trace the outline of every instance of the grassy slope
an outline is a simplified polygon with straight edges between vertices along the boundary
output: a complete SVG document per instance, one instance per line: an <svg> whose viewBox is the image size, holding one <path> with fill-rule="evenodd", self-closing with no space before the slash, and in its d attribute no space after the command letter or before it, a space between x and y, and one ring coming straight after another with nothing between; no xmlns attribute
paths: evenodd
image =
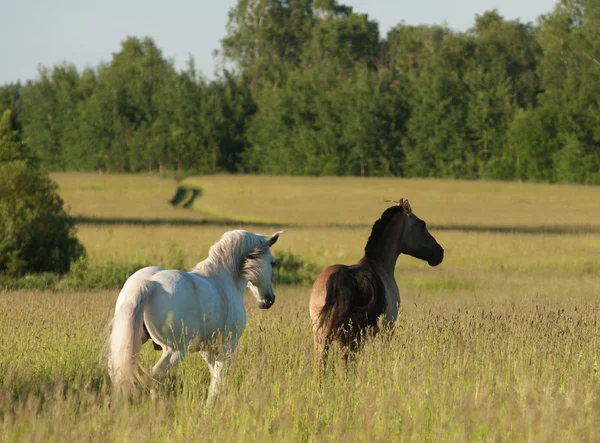
<svg viewBox="0 0 600 443"><path fill-rule="evenodd" d="M351 262L359 258L373 221L385 207L380 200L406 196L447 252L445 263L434 270L412 258L402 257L396 270L404 305L396 333L373 342L345 372L335 366L322 380L314 370L306 288L277 287L278 303L268 312L259 311L248 297L248 328L215 411L205 412L202 406L208 383L208 371L198 355L185 360L155 400L144 397L130 405L115 404L106 389L104 368L99 364L100 336L111 312L117 292L66 293L0 292L0 426L5 440L186 440L203 438L220 441L407 440L593 441L600 436L600 336L598 332L600 252L600 188L425 180L234 177L219 176L188 179L203 186L204 196L196 203L199 213L171 208L168 203L176 183L145 176L99 176L87 174L56 174L63 195L75 215L91 217L184 219L209 222L195 226L82 224L79 232L93 262L116 261L156 264L181 263L187 268L205 256L208 248L224 230L236 227L271 233L269 223L290 225L276 248L290 250L323 266L333 262ZM533 227L534 233L481 232L486 227ZM147 345L142 357L147 365L158 357ZM223 217L235 220L226 226L217 220ZM569 233L548 232L548 225ZM242 219L263 223L253 226Z"/></svg>
<svg viewBox="0 0 600 443"><path fill-rule="evenodd" d="M190 177L183 182L203 187L205 194L195 205L198 210L247 221L273 222L309 225L372 225L374 217L384 209L386 199L409 198L417 214L436 227L561 227L580 228L591 227L600 232L600 188L596 187L473 181L455 180L335 177L310 178L305 177L223 176Z"/></svg>

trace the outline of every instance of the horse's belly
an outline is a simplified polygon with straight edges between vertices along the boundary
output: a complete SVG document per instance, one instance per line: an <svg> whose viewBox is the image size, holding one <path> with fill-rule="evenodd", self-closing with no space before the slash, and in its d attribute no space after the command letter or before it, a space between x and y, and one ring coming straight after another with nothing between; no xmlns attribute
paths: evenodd
<svg viewBox="0 0 600 443"><path fill-rule="evenodd" d="M182 300L169 300L159 296L154 298L145 311L145 320L151 335L157 334L161 336L160 338L169 342L180 342L183 340L189 341L193 338L198 337L206 338L211 336L217 328L219 312L214 312L206 311L201 304L193 300L186 302ZM183 303L176 303L180 301Z"/></svg>
<svg viewBox="0 0 600 443"><path fill-rule="evenodd" d="M209 350L215 351L223 346L227 347L233 342L237 343L245 328L245 318L242 322L241 318L239 322L228 324L215 325L212 329L212 333L207 333L210 331L199 330L192 334L186 341L188 352L195 352Z"/></svg>

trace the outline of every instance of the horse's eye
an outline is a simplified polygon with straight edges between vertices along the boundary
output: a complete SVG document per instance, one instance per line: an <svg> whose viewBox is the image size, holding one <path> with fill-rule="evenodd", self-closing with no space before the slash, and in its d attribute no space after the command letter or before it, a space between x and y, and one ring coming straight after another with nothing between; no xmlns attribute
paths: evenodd
<svg viewBox="0 0 600 443"><path fill-rule="evenodd" d="M272 263L271 263L273 268L275 268L277 266L277 262L276 261L272 261Z"/></svg>

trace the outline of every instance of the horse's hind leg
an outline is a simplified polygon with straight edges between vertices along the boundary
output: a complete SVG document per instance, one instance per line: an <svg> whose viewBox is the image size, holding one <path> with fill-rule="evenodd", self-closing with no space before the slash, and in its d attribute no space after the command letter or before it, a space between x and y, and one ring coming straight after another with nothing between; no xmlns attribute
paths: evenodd
<svg viewBox="0 0 600 443"><path fill-rule="evenodd" d="M182 351L166 347L163 351L162 356L152 369L152 375L156 377L160 377L166 374L170 369L176 365L183 359L184 355Z"/></svg>
<svg viewBox="0 0 600 443"><path fill-rule="evenodd" d="M331 337L326 336L322 331L318 330L314 332L314 352L315 360L321 371L325 372L327 364L328 353L331 343Z"/></svg>

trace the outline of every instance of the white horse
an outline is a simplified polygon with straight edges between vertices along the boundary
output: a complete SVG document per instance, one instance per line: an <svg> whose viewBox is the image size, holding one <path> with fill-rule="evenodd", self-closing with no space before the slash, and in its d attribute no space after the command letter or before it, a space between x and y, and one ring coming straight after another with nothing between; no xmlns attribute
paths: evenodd
<svg viewBox="0 0 600 443"><path fill-rule="evenodd" d="M261 309L269 309L275 301L271 280L275 261L269 249L278 239L280 232L268 237L241 230L228 231L210 248L208 258L198 263L191 272L168 270L154 266L144 268L134 273L125 283L118 297L107 346L109 375L115 388L123 392L129 392L141 379L137 358L143 343L150 339L162 350L162 355L151 371L152 377L159 377L182 360L187 352L200 352L211 370L211 380L207 403L212 404L219 388L228 359L235 350L246 324L246 313L243 300L244 289L249 285Z"/></svg>

